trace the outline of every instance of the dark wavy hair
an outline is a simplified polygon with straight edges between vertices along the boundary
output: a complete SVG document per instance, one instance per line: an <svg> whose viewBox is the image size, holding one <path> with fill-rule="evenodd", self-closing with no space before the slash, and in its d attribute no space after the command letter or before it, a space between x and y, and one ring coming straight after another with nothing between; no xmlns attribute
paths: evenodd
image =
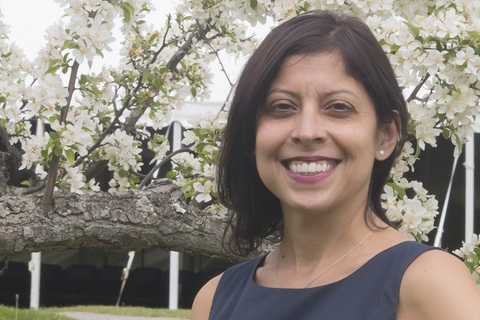
<svg viewBox="0 0 480 320"><path fill-rule="evenodd" d="M392 165L402 149L406 135L407 119L406 104L391 65L385 53L367 25L356 17L325 11L312 11L293 18L283 23L271 31L247 62L239 79L231 106L219 156L217 175L219 197L232 214L224 238L224 244L235 253L245 256L257 248L266 237L274 237L279 240L283 235L283 218L279 200L265 187L258 174L254 158L255 140L258 110L265 101L267 93L283 62L288 57L294 55L337 51L343 59L346 73L363 85L374 104L379 124L387 124L393 122L396 113L400 118L399 139L395 151L385 161L375 161L372 173L369 193L368 206L380 219L392 227L396 227L396 223L388 219L381 205L381 195Z"/></svg>

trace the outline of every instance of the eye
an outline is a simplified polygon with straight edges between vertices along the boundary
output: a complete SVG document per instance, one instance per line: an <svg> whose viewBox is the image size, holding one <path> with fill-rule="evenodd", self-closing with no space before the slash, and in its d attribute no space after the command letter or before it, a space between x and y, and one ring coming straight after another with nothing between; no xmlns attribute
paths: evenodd
<svg viewBox="0 0 480 320"><path fill-rule="evenodd" d="M287 111L294 109L294 108L291 104L283 102L279 102L272 105L272 109L275 110L282 112Z"/></svg>
<svg viewBox="0 0 480 320"><path fill-rule="evenodd" d="M295 105L292 103L288 101L284 100L279 100L267 104L265 108L264 109L266 114L270 114L271 115L280 117L289 115L297 109Z"/></svg>
<svg viewBox="0 0 480 320"><path fill-rule="evenodd" d="M356 109L350 104L345 102L337 101L339 102L334 102L330 104L328 104L325 108L326 111L331 113L337 116L345 116L353 114L351 113L356 113Z"/></svg>
<svg viewBox="0 0 480 320"><path fill-rule="evenodd" d="M327 108L331 110L340 111L353 111L354 109L353 107L346 103L340 102L337 102L330 104Z"/></svg>

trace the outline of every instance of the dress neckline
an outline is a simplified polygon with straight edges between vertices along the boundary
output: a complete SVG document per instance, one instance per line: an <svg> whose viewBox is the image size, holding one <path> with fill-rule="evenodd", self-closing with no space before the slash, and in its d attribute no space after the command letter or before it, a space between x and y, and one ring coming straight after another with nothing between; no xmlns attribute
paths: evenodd
<svg viewBox="0 0 480 320"><path fill-rule="evenodd" d="M359 274L362 270L366 268L384 255L398 247L402 245L416 242L411 240L407 240L396 244L379 252L368 260L362 265L354 271L345 277L336 281L327 284L305 288L280 288L263 286L258 284L255 280L255 275L258 268L263 264L265 259L268 254L265 254L259 257L257 262L249 279L249 282L255 287L262 290L271 290L294 291L298 291L317 290L337 285L343 282L347 281L352 278L357 274Z"/></svg>

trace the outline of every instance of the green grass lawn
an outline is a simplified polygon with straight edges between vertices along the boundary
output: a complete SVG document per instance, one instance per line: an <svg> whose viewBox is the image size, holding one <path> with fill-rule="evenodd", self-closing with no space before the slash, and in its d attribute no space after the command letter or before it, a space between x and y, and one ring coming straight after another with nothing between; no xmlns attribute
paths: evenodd
<svg viewBox="0 0 480 320"><path fill-rule="evenodd" d="M12 307L8 307L0 305L0 320L71 320L71 318L64 316L59 315L53 311L47 310L36 310L20 309L16 310L16 309Z"/></svg>
<svg viewBox="0 0 480 320"><path fill-rule="evenodd" d="M46 308L42 308L39 310L22 309L16 310L12 307L0 306L0 320L72 320L68 317L59 315L59 313L71 311L78 312L87 312L105 314L150 317L168 317L182 319L188 319L190 315L190 310L175 310L135 307L121 306L123 307L107 306L84 306L66 307Z"/></svg>

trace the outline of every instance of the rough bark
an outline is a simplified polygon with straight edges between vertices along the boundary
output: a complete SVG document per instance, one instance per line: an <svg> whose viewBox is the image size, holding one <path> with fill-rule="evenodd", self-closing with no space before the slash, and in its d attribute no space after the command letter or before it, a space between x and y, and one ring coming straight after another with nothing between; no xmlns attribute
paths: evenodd
<svg viewBox="0 0 480 320"><path fill-rule="evenodd" d="M53 209L45 213L41 208L42 193L25 196L5 195L0 198L0 255L8 255L22 252L45 251L60 251L73 248L93 248L105 250L128 251L154 247L159 247L171 250L200 252L206 255L236 260L240 259L224 250L220 244L225 225L224 221L184 203L179 189L168 180L164 180L143 191L131 191L112 194L104 192L94 192L81 195L65 192L55 192Z"/></svg>
<svg viewBox="0 0 480 320"><path fill-rule="evenodd" d="M11 255L23 252L46 251L61 251L74 248L91 248L125 252L145 248L160 247L165 249L186 252L199 252L205 255L238 261L242 259L223 249L221 243L225 221L213 215L186 204L180 189L167 179L159 181L144 190L113 193L101 192L93 192L80 195L63 191L55 192L54 197L54 204L51 210L44 212L41 206L42 192L29 195L21 195L18 188L5 186L6 178L1 163L0 164L0 204L0 255Z"/></svg>

